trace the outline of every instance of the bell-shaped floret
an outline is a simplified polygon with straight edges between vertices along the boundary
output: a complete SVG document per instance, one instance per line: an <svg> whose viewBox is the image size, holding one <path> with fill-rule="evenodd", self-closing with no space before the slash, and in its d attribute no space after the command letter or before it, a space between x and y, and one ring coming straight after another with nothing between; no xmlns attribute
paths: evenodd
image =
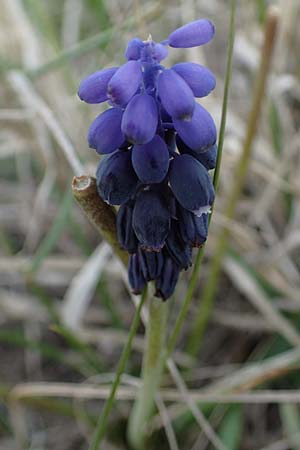
<svg viewBox="0 0 300 450"><path fill-rule="evenodd" d="M145 45L141 39L137 38L132 38L128 43L125 53L127 60L138 60L141 58L141 54L142 50Z"/></svg>
<svg viewBox="0 0 300 450"><path fill-rule="evenodd" d="M172 71L173 70L182 77L191 89L195 97L205 97L215 88L216 82L214 74L207 68L201 65L195 63L189 62L183 62L177 64L172 67Z"/></svg>
<svg viewBox="0 0 300 450"><path fill-rule="evenodd" d="M154 295L163 299L161 300L165 300L170 297L173 293L175 289L178 279L180 270L177 264L169 257L165 255L164 260L164 264L161 276L156 280L155 285L156 291Z"/></svg>
<svg viewBox="0 0 300 450"><path fill-rule="evenodd" d="M117 108L110 108L99 115L92 123L89 129L88 134L88 142L90 147L94 149L100 154L107 154L113 152L121 146L124 142L125 138L121 130L121 123L123 114L121 109Z"/></svg>
<svg viewBox="0 0 300 450"><path fill-rule="evenodd" d="M126 63L120 67L112 77L108 84L107 93L108 93L108 97L113 104L120 106L125 106L137 91L141 83L142 79L142 73L141 62L132 60Z"/></svg>
<svg viewBox="0 0 300 450"><path fill-rule="evenodd" d="M143 184L159 183L163 181L168 171L169 163L169 152L166 144L160 136L156 135L149 143L141 145L134 145L132 152L132 162L134 169L140 180Z"/></svg>
<svg viewBox="0 0 300 450"><path fill-rule="evenodd" d="M181 138L185 144L193 150L199 152L204 151L208 148L215 144L216 140L216 128L213 120L210 114L200 105L196 103L193 115L190 121L184 120L174 119L174 125L176 130Z"/></svg>
<svg viewBox="0 0 300 450"><path fill-rule="evenodd" d="M178 209L179 227L182 238L185 242L193 247L201 247L205 242L207 238L208 230L208 222L209 214L203 214L199 217L195 216L193 213L178 205Z"/></svg>
<svg viewBox="0 0 300 450"><path fill-rule="evenodd" d="M141 266L142 272L146 281L151 281L157 279L161 275L163 266L164 260L162 252L150 252L139 249L138 253Z"/></svg>
<svg viewBox="0 0 300 450"><path fill-rule="evenodd" d="M212 22L207 19L201 19L189 23L177 29L169 35L168 42L171 47L178 48L189 48L202 45L207 43L213 38L215 30Z"/></svg>
<svg viewBox="0 0 300 450"><path fill-rule="evenodd" d="M80 99L86 102L91 104L95 104L103 102L107 100L107 89L109 81L118 69L118 67L114 67L112 68L105 69L96 72L90 75L81 81L79 86L78 95Z"/></svg>
<svg viewBox="0 0 300 450"><path fill-rule="evenodd" d="M122 130L128 141L137 144L145 144L151 141L155 134L158 122L158 112L156 103L153 97L147 94L136 94L128 104L123 115L121 126Z"/></svg>
<svg viewBox="0 0 300 450"><path fill-rule="evenodd" d="M130 285L132 289L133 293L137 295L141 293L145 286L146 285L146 281L144 277L141 269L141 265L139 259L138 254L132 254L134 255L130 255L129 259L128 270L128 277Z"/></svg>
<svg viewBox="0 0 300 450"><path fill-rule="evenodd" d="M191 266L192 262L191 258L192 256L192 251L190 246L182 239L179 227L178 221L173 219L171 222L171 228L168 237L166 241L166 247L170 256L176 263L180 269L186 269Z"/></svg>
<svg viewBox="0 0 300 450"><path fill-rule="evenodd" d="M153 43L152 52L152 57L158 62L162 61L164 59L168 56L168 50L166 46L160 43Z"/></svg>
<svg viewBox="0 0 300 450"><path fill-rule="evenodd" d="M137 186L137 177L133 169L131 161L131 151L117 151L112 154L104 157L100 161L96 174L97 182L97 186L99 194L103 200L112 205L120 205L128 201L133 194Z"/></svg>
<svg viewBox="0 0 300 450"><path fill-rule="evenodd" d="M132 219L134 203L132 200L121 205L118 211L117 216L117 232L118 240L122 248L131 253L136 253L138 249L138 241L133 229L132 224Z"/></svg>
<svg viewBox="0 0 300 450"><path fill-rule="evenodd" d="M200 153L198 153L192 150L187 146L184 143L178 135L176 137L176 142L178 149L181 154L185 154L185 153L189 154L199 161L207 170L211 170L215 168L216 164L217 156L217 146L216 144L209 148L205 151Z"/></svg>
<svg viewBox="0 0 300 450"><path fill-rule="evenodd" d="M157 87L159 96L163 106L172 118L184 120L190 119L193 113L195 106L195 102L193 93L191 89L181 76L171 69L165 69L159 74Z"/></svg>
<svg viewBox="0 0 300 450"><path fill-rule="evenodd" d="M199 216L203 213L207 213L209 211L214 199L214 188L210 177L203 165L190 155L185 154L176 157L170 164L169 177L171 188L175 197L181 206Z"/></svg>
<svg viewBox="0 0 300 450"><path fill-rule="evenodd" d="M207 170L211 170L215 168L217 159L218 149L217 145L215 144L204 152L198 154L196 158Z"/></svg>
<svg viewBox="0 0 300 450"><path fill-rule="evenodd" d="M147 189L149 190L142 190L137 197L133 214L133 227L142 249L149 251L160 251L164 245L170 228L170 214L167 202L164 196L164 193L157 190Z"/></svg>

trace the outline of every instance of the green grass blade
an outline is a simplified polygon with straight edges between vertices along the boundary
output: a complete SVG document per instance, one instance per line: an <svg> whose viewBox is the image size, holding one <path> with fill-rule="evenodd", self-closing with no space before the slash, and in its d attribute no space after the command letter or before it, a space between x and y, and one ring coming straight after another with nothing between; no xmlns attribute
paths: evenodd
<svg viewBox="0 0 300 450"><path fill-rule="evenodd" d="M280 414L284 430L292 449L293 450L300 450L300 418L299 409L297 405L291 404L283 404L279 406Z"/></svg>
<svg viewBox="0 0 300 450"><path fill-rule="evenodd" d="M243 431L243 412L242 408L239 404L238 406L233 406L229 409L224 418L220 427L219 434L220 439L225 445L227 449L234 450L239 450L241 443Z"/></svg>
<svg viewBox="0 0 300 450"><path fill-rule="evenodd" d="M277 156L280 156L282 152L283 139L282 135L282 131L280 119L279 115L278 110L275 103L271 100L269 103L268 112L269 126L270 126L273 148Z"/></svg>

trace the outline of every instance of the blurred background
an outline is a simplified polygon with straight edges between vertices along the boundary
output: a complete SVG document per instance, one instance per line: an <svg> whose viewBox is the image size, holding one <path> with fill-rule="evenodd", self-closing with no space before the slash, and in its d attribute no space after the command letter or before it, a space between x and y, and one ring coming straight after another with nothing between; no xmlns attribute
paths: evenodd
<svg viewBox="0 0 300 450"><path fill-rule="evenodd" d="M148 0L0 0L0 160L0 440L0 450L86 450L98 414L108 393L110 383L134 313L134 307L126 281L126 272L74 201L71 190L72 176L83 174L94 175L98 157L87 145L86 136L89 125L103 106L80 103L76 94L79 81L93 71L122 64L127 40L136 35L145 40L150 32L156 42L165 39L175 28L196 18L207 17L216 24L215 39L203 48L170 50L166 66L185 60L205 64L216 74L217 88L203 102L219 127L224 83L229 16L229 1L221 0ZM220 401L201 403L201 410L228 450L300 450L300 350L300 250L300 137L299 133L300 113L300 1L239 0L237 4L236 35L230 96L219 192L202 269L189 317L195 317L220 228L226 221L222 212L233 181L233 169L241 154L260 56L267 5L276 4L280 7L279 28L261 116L244 187L231 228L227 254L223 261L213 312L196 362L185 351L191 320L186 321L174 357L182 377L196 400L203 393L221 394L222 388L231 386L231 393L241 396L225 404ZM149 449L211 450L215 448L192 415L187 402L181 398L171 377L167 373L162 381L166 394L150 424ZM104 450L127 449L126 423L136 390L142 358L144 329L142 324L134 341L132 354L110 419ZM170 301L170 330L182 303L190 275L189 270L182 275L174 296Z"/></svg>

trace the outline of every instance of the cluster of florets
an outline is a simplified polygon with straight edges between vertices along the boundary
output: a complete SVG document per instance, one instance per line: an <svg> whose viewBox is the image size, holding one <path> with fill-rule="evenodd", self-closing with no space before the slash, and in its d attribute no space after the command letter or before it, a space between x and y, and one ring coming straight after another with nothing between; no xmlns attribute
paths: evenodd
<svg viewBox="0 0 300 450"><path fill-rule="evenodd" d="M190 23L174 31L165 42L155 43L150 36L146 42L134 37L129 43L125 53L127 61L123 66L105 69L92 74L81 82L78 94L81 99L88 103L99 103L107 101L111 107L97 117L90 127L88 134L88 145L104 156L100 161L96 174L98 191L102 199L111 205L120 206L117 215L118 240L121 246L130 253L129 268L129 281L135 294L140 293L148 281L155 281L156 296L166 299L173 293L180 271L191 266L192 247L202 247L207 237L209 211L214 199L214 191L209 171L215 167L217 151L216 144L216 129L211 115L199 104L195 102L195 97L205 97L215 88L215 78L211 71L198 64L187 62L179 63L168 69L160 65L168 52L167 47L186 48L201 45L210 41L214 34L214 25L208 20L202 19Z"/></svg>

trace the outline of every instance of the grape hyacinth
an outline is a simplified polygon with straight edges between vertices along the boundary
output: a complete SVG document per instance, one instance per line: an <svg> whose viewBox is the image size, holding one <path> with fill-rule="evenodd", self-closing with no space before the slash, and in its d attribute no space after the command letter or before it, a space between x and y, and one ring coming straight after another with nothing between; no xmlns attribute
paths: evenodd
<svg viewBox="0 0 300 450"><path fill-rule="evenodd" d="M194 99L206 96L215 88L215 78L212 72L204 66L190 62L179 63L168 69L161 65L161 61L167 57L168 51L167 46L175 48L190 48L208 43L214 37L214 26L208 19L202 19L187 24L172 32L167 40L157 44L150 36L146 42L136 38L129 41L125 54L127 62L121 66L101 70L90 75L81 82L78 93L80 99L88 103L99 103L107 101L110 107L96 118L89 128L88 145L102 155L96 174L98 191L101 198L110 205L119 206L117 217L117 228L119 244L130 254L128 271L129 281L134 294L141 293L147 282L154 281L157 295L164 300L171 296L174 290L181 270L186 270L192 263L192 248L202 246L206 240L208 229L208 215L214 199L214 188L208 171L215 168L217 154L215 125L211 115Z"/></svg>

